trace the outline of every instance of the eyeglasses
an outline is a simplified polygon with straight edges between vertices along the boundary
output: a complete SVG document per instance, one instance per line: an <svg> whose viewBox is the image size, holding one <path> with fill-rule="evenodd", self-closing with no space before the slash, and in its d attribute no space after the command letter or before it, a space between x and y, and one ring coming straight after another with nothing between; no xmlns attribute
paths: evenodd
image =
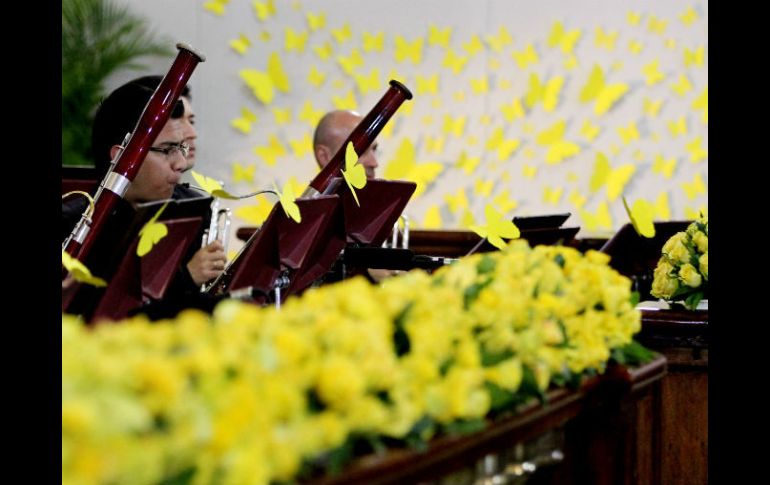
<svg viewBox="0 0 770 485"><path fill-rule="evenodd" d="M184 158L188 157L190 146L184 142L180 142L178 143L170 143L165 146L161 147L149 147L149 151L157 152L162 153L168 158L174 153L178 151Z"/></svg>

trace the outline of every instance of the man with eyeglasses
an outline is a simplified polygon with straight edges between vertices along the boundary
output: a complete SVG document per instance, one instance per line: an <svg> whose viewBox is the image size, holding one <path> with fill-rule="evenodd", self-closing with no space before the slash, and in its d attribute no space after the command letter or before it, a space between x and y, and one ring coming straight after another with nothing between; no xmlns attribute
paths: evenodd
<svg viewBox="0 0 770 485"><path fill-rule="evenodd" d="M190 136L183 123L184 105L181 99L172 111L171 117L159 133L133 181L110 218L120 218L131 212L128 208L133 204L191 197L180 190L179 181L183 171L191 167L187 159L190 154L190 145L185 136ZM111 162L119 153L125 134L131 132L155 89L132 80L112 92L102 103L97 110L92 127L92 155L100 181L109 170ZM176 295L197 293L202 284L218 276L225 267L226 259L222 245L218 240L202 248L192 247L171 285L169 292ZM87 202L84 198L72 198L62 203L62 241L67 237L85 209ZM99 268L90 268L94 273ZM110 244L99 244L108 248Z"/></svg>

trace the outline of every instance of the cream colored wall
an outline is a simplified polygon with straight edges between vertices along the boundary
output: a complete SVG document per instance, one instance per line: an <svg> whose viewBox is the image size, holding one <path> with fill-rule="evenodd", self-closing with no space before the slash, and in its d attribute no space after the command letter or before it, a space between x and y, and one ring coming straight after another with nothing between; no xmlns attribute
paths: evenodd
<svg viewBox="0 0 770 485"><path fill-rule="evenodd" d="M319 113L335 108L340 99L352 95L357 109L365 114L385 92L388 78L398 77L416 94L396 114L380 138L379 176L392 176L401 145L410 142L417 148L412 174L427 173L422 164L437 162L438 175L427 178L426 191L410 201L406 211L416 227L464 228L470 219L483 222L485 204L492 201L506 216L572 212L568 225L581 225L581 235L611 233L628 221L619 195L620 188L630 202L643 198L657 206L657 219L686 219L707 205L708 155L697 155L694 144L708 150L707 110L692 107L705 96L708 84L708 4L704 1L616 1L390 0L381 2L344 0L274 1L275 13L260 21L252 3L269 3L235 0L225 4L223 16L204 9L205 1L175 0L122 0L149 18L158 32L193 45L208 57L196 70L191 80L199 130L199 161L195 170L223 180L232 192L243 193L284 183L292 176L304 185L317 173L311 152L294 151L291 143L312 136L313 124L299 116L308 101ZM238 74L247 68L266 72L269 54L278 53L290 83L289 92L277 92L270 104L259 101ZM607 85L626 84L629 90L606 113L596 114L594 101L584 102L579 98L595 64L603 70ZM555 164L545 161L551 145L538 144L538 136L562 119L566 125L563 140L577 145L577 153ZM544 82L560 77L564 80L553 108L547 111L542 101L528 108L525 102L533 73ZM367 76L377 69L377 87L363 94L353 76L345 72L337 58L351 54L357 48L364 63L351 72ZM397 61L396 36L411 42L423 39L420 62ZM266 146L273 135L286 150L272 166L253 149ZM606 156L611 168L609 182L592 191L598 152ZM231 126L244 107L257 115L248 135ZM225 204L238 211L233 228L251 224L249 202ZM303 50L287 50L287 30L308 35ZM468 61L457 75L444 64L449 49ZM383 51L365 51L363 36L383 33ZM522 67L514 56L531 43L538 61ZM431 27L451 30L447 47L431 43ZM253 182L234 181L234 163L253 168ZM512 41L496 51L488 39L506 28ZM241 55L228 45L243 33L252 45ZM563 45L548 45L556 21L564 25ZM463 189L469 206L454 212L446 197L457 197ZM467 172L457 165L463 154L479 158L477 167ZM655 61L662 80L650 84L643 70ZM153 61L147 72L165 73L172 59ZM307 14L324 15L325 26L311 31ZM307 78L313 68L325 76L325 82L316 88ZM598 42L598 28L615 36L614 47ZM435 94L416 77L438 76ZM670 174L661 173L656 164L658 154L674 168ZM524 115L503 111L502 105L513 106L516 100L523 103ZM112 88L137 74L127 71L109 81ZM349 24L351 37L340 43L333 34ZM583 129L586 121L601 131L590 141ZM273 110L285 110L291 121L279 124ZM657 114L646 111L647 101L662 103ZM331 57L322 60L315 48L329 46ZM457 125L464 119L463 131L451 132L446 116ZM500 129L511 153L492 137ZM673 86L683 85L682 76L691 87L678 94ZM580 35L570 51L569 39L576 30ZM479 91L479 81L486 77L489 89ZM626 184L621 184L623 172L633 172ZM629 47L632 41L643 48L636 53ZM617 186L616 193L608 193L607 185ZM606 206L605 218L595 216ZM697 177L705 186L698 191ZM474 36L481 42L473 49Z"/></svg>

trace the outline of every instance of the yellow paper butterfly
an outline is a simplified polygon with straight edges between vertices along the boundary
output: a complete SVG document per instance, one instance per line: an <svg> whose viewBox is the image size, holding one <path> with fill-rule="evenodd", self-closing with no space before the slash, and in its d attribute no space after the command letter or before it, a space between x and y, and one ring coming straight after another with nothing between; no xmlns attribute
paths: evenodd
<svg viewBox="0 0 770 485"><path fill-rule="evenodd" d="M640 139L640 135L636 126L636 123L632 121L629 123L628 127L621 126L617 127L617 131L624 145L628 145L631 141Z"/></svg>
<svg viewBox="0 0 770 485"><path fill-rule="evenodd" d="M261 41L262 40L263 42L267 42L271 39L271 35L268 31L264 30L266 31L261 31L259 35Z"/></svg>
<svg viewBox="0 0 770 485"><path fill-rule="evenodd" d="M284 29L285 33L285 42L284 47L287 52L295 51L299 53L303 53L305 48L306 43L309 35L307 31L303 31L296 33L292 28L287 27Z"/></svg>
<svg viewBox="0 0 770 485"><path fill-rule="evenodd" d="M708 87L706 87L702 93L694 100L691 106L694 110L703 110L701 118L704 124L708 122Z"/></svg>
<svg viewBox="0 0 770 485"><path fill-rule="evenodd" d="M468 59L468 56L457 56L452 48L447 48L445 55L442 61L442 66L450 68L454 74L458 74L464 67Z"/></svg>
<svg viewBox="0 0 770 485"><path fill-rule="evenodd" d="M474 183L474 194L483 197L487 197L490 195L493 188L494 182L493 180L482 180L481 178L477 178Z"/></svg>
<svg viewBox="0 0 770 485"><path fill-rule="evenodd" d="M443 171L444 165L438 162L432 162L417 163L416 156L416 151L414 145L410 139L404 138L396 152L394 158L389 161L384 170L384 178L396 180L409 180L414 182L418 185L413 197L416 197L423 193L429 184L433 182L438 175Z"/></svg>
<svg viewBox="0 0 770 485"><path fill-rule="evenodd" d="M203 8L215 14L216 15L220 16L224 14L225 6L230 0L213 0L207 2L203 4Z"/></svg>
<svg viewBox="0 0 770 485"><path fill-rule="evenodd" d="M460 155L460 157L456 163L454 167L460 168L467 174L473 173L481 161L481 157L469 157L464 149Z"/></svg>
<svg viewBox="0 0 770 485"><path fill-rule="evenodd" d="M525 112L521 102L521 99L517 97L509 104L503 104L500 108L506 121L510 123L519 118L524 118Z"/></svg>
<svg viewBox="0 0 770 485"><path fill-rule="evenodd" d="M248 223L255 225L261 225L267 218L273 206L264 196L262 193L256 197L257 203L254 205L241 206L234 209L234 215Z"/></svg>
<svg viewBox="0 0 770 485"><path fill-rule="evenodd" d="M594 43L596 47L602 47L610 51L614 49L615 45L619 32L617 31L609 31L605 32L599 25L595 30L595 41Z"/></svg>
<svg viewBox="0 0 770 485"><path fill-rule="evenodd" d="M313 65L308 75L307 79L310 84L317 88L321 86L324 82L326 78L326 74L318 70L316 66Z"/></svg>
<svg viewBox="0 0 770 485"><path fill-rule="evenodd" d="M237 183L241 181L252 183L254 182L254 175L256 167L253 163L246 166L242 166L239 162L235 162L232 164L233 172L232 179L233 183Z"/></svg>
<svg viewBox="0 0 770 485"><path fill-rule="evenodd" d="M668 21L664 19L657 19L655 15L650 15L648 22L648 31L651 33L655 33L663 35L667 26Z"/></svg>
<svg viewBox="0 0 770 485"><path fill-rule="evenodd" d="M357 107L357 103L352 90L349 90L345 97L341 97L334 95L332 97L332 101L336 109L343 110L355 110Z"/></svg>
<svg viewBox="0 0 770 485"><path fill-rule="evenodd" d="M664 42L664 46L668 49L672 50L676 49L677 43L676 39L672 38L667 38Z"/></svg>
<svg viewBox="0 0 770 485"><path fill-rule="evenodd" d="M475 55L483 49L484 45L475 33L468 42L463 44L463 49L468 53L470 58L474 57Z"/></svg>
<svg viewBox="0 0 770 485"><path fill-rule="evenodd" d="M704 61L705 47L701 45L696 49L691 51L691 50L685 47L684 50L684 66L687 67L694 65L699 67L703 67Z"/></svg>
<svg viewBox="0 0 770 485"><path fill-rule="evenodd" d="M637 12L629 11L627 14L627 20L628 24L632 26L638 26L641 20L642 14Z"/></svg>
<svg viewBox="0 0 770 485"><path fill-rule="evenodd" d="M314 130L320 118L324 115L323 110L315 110L311 102L313 101L307 100L303 105L299 114L298 115L298 119L307 122Z"/></svg>
<svg viewBox="0 0 770 485"><path fill-rule="evenodd" d="M313 47L313 50L318 56L321 60L326 60L330 58L332 53L332 46L330 42L327 42L322 45Z"/></svg>
<svg viewBox="0 0 770 485"><path fill-rule="evenodd" d="M281 59L277 52L272 52L268 59L267 72L275 87L280 91L286 93L290 92L290 87L288 75L283 67Z"/></svg>
<svg viewBox="0 0 770 485"><path fill-rule="evenodd" d="M612 229L612 218L608 208L607 201L602 201L598 206L596 212L592 213L587 210L583 209L580 210L580 215L585 224L585 228L590 231L602 228L605 229Z"/></svg>
<svg viewBox="0 0 770 485"><path fill-rule="evenodd" d="M570 55L564 59L564 68L568 70L572 70L578 67L578 62L577 57L573 55Z"/></svg>
<svg viewBox="0 0 770 485"><path fill-rule="evenodd" d="M684 13L679 15L679 18L685 26L689 26L699 18L697 13L692 6L688 6Z"/></svg>
<svg viewBox="0 0 770 485"><path fill-rule="evenodd" d="M542 83L538 75L533 72L529 78L529 89L525 96L525 103L528 108L532 108L538 101L542 101L544 112L552 112L558 104L559 100L559 94L564 82L564 78L558 75L551 78L546 83Z"/></svg>
<svg viewBox="0 0 770 485"><path fill-rule="evenodd" d="M505 160L509 159L511 155L520 145L520 140L516 139L504 139L503 127L497 127L487 142L486 148L490 150L496 150L498 155L498 160Z"/></svg>
<svg viewBox="0 0 770 485"><path fill-rule="evenodd" d="M373 34L366 31L362 33L363 43L363 50L366 52L382 52L384 44L384 32L381 31L376 34Z"/></svg>
<svg viewBox="0 0 770 485"><path fill-rule="evenodd" d="M302 194L307 187L307 185L300 183L295 176L291 175L287 181L287 185L290 186L294 194Z"/></svg>
<svg viewBox="0 0 770 485"><path fill-rule="evenodd" d="M416 76L416 88L417 94L437 94L438 90L438 74L435 74L429 77L418 74Z"/></svg>
<svg viewBox="0 0 770 485"><path fill-rule="evenodd" d="M324 28L326 23L326 14L322 12L315 14L309 11L304 13L305 14L309 29L313 32Z"/></svg>
<svg viewBox="0 0 770 485"><path fill-rule="evenodd" d="M286 183L281 192L274 183L275 190L279 196L279 202L286 216L298 223L301 223L301 215L299 207L295 202L296 198L292 187L290 183Z"/></svg>
<svg viewBox="0 0 770 485"><path fill-rule="evenodd" d="M537 173L537 167L526 164L522 166L522 174L523 176L531 179L535 177Z"/></svg>
<svg viewBox="0 0 770 485"><path fill-rule="evenodd" d="M256 98L266 105L271 103L275 94L273 82L266 73L252 69L244 69L239 71L239 75L246 85L252 89L252 92Z"/></svg>
<svg viewBox="0 0 770 485"><path fill-rule="evenodd" d="M488 78L486 75L478 79L470 79L471 90L472 90L474 94L483 94L488 92L489 90Z"/></svg>
<svg viewBox="0 0 770 485"><path fill-rule="evenodd" d="M708 211L706 206L702 205L696 210L688 206L686 206L684 210L685 212L685 217L688 219L696 219L705 215L707 215Z"/></svg>
<svg viewBox="0 0 770 485"><path fill-rule="evenodd" d="M310 155L313 151L312 144L312 140L309 134L305 132L302 137L302 138L294 140L289 140L289 143L296 158L301 159L306 155Z"/></svg>
<svg viewBox="0 0 770 485"><path fill-rule="evenodd" d="M663 99L661 99L654 101L647 97L645 97L643 101L643 108L644 114L654 118L656 117L662 107Z"/></svg>
<svg viewBox="0 0 770 485"><path fill-rule="evenodd" d="M442 47L447 48L449 43L452 30L452 27L447 27L440 29L434 25L430 25L429 28L428 41L429 45L438 46Z"/></svg>
<svg viewBox="0 0 770 485"><path fill-rule="evenodd" d="M701 136L698 136L686 144L686 149L690 155L690 161L693 163L697 163L707 158L708 154L706 150L702 148L701 143L702 143Z"/></svg>
<svg viewBox="0 0 770 485"><path fill-rule="evenodd" d="M512 36L506 28L506 27L501 25L498 30L498 35L487 35L486 40L492 50L497 53L501 53L505 47L513 42Z"/></svg>
<svg viewBox="0 0 770 485"><path fill-rule="evenodd" d="M680 74L678 82L670 85L671 89L678 95L682 97L688 92L692 89L692 85L686 75Z"/></svg>
<svg viewBox="0 0 770 485"><path fill-rule="evenodd" d="M683 115L677 120L669 120L667 123L668 128L672 136L672 137L676 138L680 135L687 135L687 126L686 119Z"/></svg>
<svg viewBox="0 0 770 485"><path fill-rule="evenodd" d="M496 210L492 204L486 204L484 212L485 212L486 224L482 226L473 225L470 229L481 237L487 239L491 244L502 250L507 244L503 239L516 239L520 237L520 231L512 221L504 218L502 214Z"/></svg>
<svg viewBox="0 0 770 485"><path fill-rule="evenodd" d="M469 228L475 224L475 217L473 213L469 210L466 210L463 214L463 215L460 222L460 227Z"/></svg>
<svg viewBox="0 0 770 485"><path fill-rule="evenodd" d="M577 209L581 209L586 202L587 198L576 191L578 190L573 190L568 197L568 201L574 205Z"/></svg>
<svg viewBox="0 0 770 485"><path fill-rule="evenodd" d="M247 108L241 108L241 117L231 120L231 126L232 126L240 131L245 134L250 133L252 123L256 122L257 118L256 114L255 114Z"/></svg>
<svg viewBox="0 0 770 485"><path fill-rule="evenodd" d="M550 164L558 163L581 152L580 146L573 142L568 141L563 139L566 128L566 121L563 119L559 120L547 129L540 132L535 140L539 145L548 147L546 155L546 162Z"/></svg>
<svg viewBox="0 0 770 485"><path fill-rule="evenodd" d="M168 205L168 200L156 213L139 231L139 241L137 247L137 256L142 257L148 253L160 240L167 236L168 232L168 229L166 225L156 221Z"/></svg>
<svg viewBox="0 0 770 485"><path fill-rule="evenodd" d="M461 187L455 195L449 194L445 194L444 198L451 213L454 214L463 209L467 210L469 206L468 201L466 194L465 189Z"/></svg>
<svg viewBox="0 0 770 485"><path fill-rule="evenodd" d="M518 202L510 197L510 189L505 189L493 198L493 202L500 212L504 214L509 212L513 210L518 206Z"/></svg>
<svg viewBox="0 0 770 485"><path fill-rule="evenodd" d="M557 205L562 195L563 191L563 187L556 187L552 188L549 186L545 186L543 189L543 201L548 204Z"/></svg>
<svg viewBox="0 0 770 485"><path fill-rule="evenodd" d="M644 47L643 43L639 41L634 39L634 40L629 41L628 47L629 51L633 54L638 54L642 51Z"/></svg>
<svg viewBox="0 0 770 485"><path fill-rule="evenodd" d="M378 68L373 68L367 76L357 73L352 73L360 93L364 96L371 91L378 90L380 89L382 85L380 79L380 72Z"/></svg>
<svg viewBox="0 0 770 485"><path fill-rule="evenodd" d="M435 203L426 210L424 218L422 227L429 229L438 229L442 227L442 220L439 207Z"/></svg>
<svg viewBox="0 0 770 485"><path fill-rule="evenodd" d="M444 146L446 138L442 136L433 137L429 135L426 138L426 151L439 154L443 151Z"/></svg>
<svg viewBox="0 0 770 485"><path fill-rule="evenodd" d="M286 149L280 142L275 134L270 134L268 145L264 146L258 146L253 149L254 153L261 157L268 166L275 166L277 159L277 157L286 155L287 153Z"/></svg>
<svg viewBox="0 0 770 485"><path fill-rule="evenodd" d="M568 54L572 54L575 46L582 34L580 30L578 29L570 31L565 31L564 27L561 21L555 21L547 41L547 45L550 47L559 46L563 53Z"/></svg>
<svg viewBox="0 0 770 485"><path fill-rule="evenodd" d="M648 238L652 238L655 236L654 215L654 209L653 205L644 199L638 199L633 203L633 208L629 208L626 198L622 197L624 207L634 228L638 235Z"/></svg>
<svg viewBox="0 0 770 485"><path fill-rule="evenodd" d="M498 58L494 57L490 58L488 62L488 66L490 70L494 71L498 70L501 66L500 60Z"/></svg>
<svg viewBox="0 0 770 485"><path fill-rule="evenodd" d="M363 165L357 163L359 158L355 150L352 142L347 142L345 154L345 170L341 170L342 175L352 194L357 205L360 207L360 205L355 189L362 189L366 184L366 174Z"/></svg>
<svg viewBox="0 0 770 485"><path fill-rule="evenodd" d="M659 220L670 220L671 216L667 192L662 192L658 197L655 202L653 206L656 215Z"/></svg>
<svg viewBox="0 0 770 485"><path fill-rule="evenodd" d="M645 76L645 81L647 85L653 85L662 81L666 77L663 73L659 71L659 65L660 61L657 58L642 67L642 72Z"/></svg>
<svg viewBox="0 0 770 485"><path fill-rule="evenodd" d="M567 173L567 180L570 182L576 182L578 178L576 173L571 171Z"/></svg>
<svg viewBox="0 0 770 485"><path fill-rule="evenodd" d="M410 43L403 37L399 35L395 35L395 48L394 57L397 62L402 62L405 60L410 60L415 65L419 64L422 59L422 51L424 39L419 37Z"/></svg>
<svg viewBox="0 0 770 485"><path fill-rule="evenodd" d="M636 170L636 166L632 164L626 164L613 169L610 164L606 156L602 152L597 152L594 170L589 183L590 192L595 192L604 185L606 185L607 198L611 201L613 201L623 192L624 188Z"/></svg>
<svg viewBox="0 0 770 485"><path fill-rule="evenodd" d="M338 55L336 59L338 63L346 74L352 75L355 68L363 66L364 62L363 58L357 48L353 48L350 55L346 57L347 56Z"/></svg>
<svg viewBox="0 0 770 485"><path fill-rule="evenodd" d="M264 21L276 13L276 9L273 0L268 0L264 2L253 0L252 3L255 13L257 17L260 21Z"/></svg>
<svg viewBox="0 0 770 485"><path fill-rule="evenodd" d="M201 174L193 170L191 172L194 179L201 188L214 197L235 200L239 198L224 190L221 183L215 179Z"/></svg>
<svg viewBox="0 0 770 485"><path fill-rule="evenodd" d="M340 29L332 29L332 34L336 41L340 44L344 43L351 38L352 34L350 25L347 21Z"/></svg>
<svg viewBox="0 0 770 485"><path fill-rule="evenodd" d="M624 83L606 84L604 74L600 66L597 63L593 68L586 83L581 90L579 98L581 102L587 102L595 99L594 111L596 115L600 115L606 112L629 90L629 86Z"/></svg>
<svg viewBox="0 0 770 485"><path fill-rule="evenodd" d="M659 173L663 175L665 179L670 179L676 167L677 163L677 159L674 157L668 158L670 159L665 159L662 154L657 154L653 163L653 173Z"/></svg>
<svg viewBox="0 0 770 485"><path fill-rule="evenodd" d="M291 112L289 108L284 109L273 107L272 110L276 124L280 126L290 122L291 120Z"/></svg>
<svg viewBox="0 0 770 485"><path fill-rule="evenodd" d="M583 124L580 130L580 134L584 136L590 143L600 134L601 130L600 126L592 124L592 122L588 119L586 119Z"/></svg>
<svg viewBox="0 0 770 485"><path fill-rule="evenodd" d="M444 121L442 131L445 134L452 134L457 137L461 137L463 133L467 117L465 116L459 116L453 119L451 115L446 114L444 117Z"/></svg>
<svg viewBox="0 0 770 485"><path fill-rule="evenodd" d="M242 55L247 51L251 44L251 42L246 35L241 33L238 38L234 39L229 42L229 46L238 53Z"/></svg>
<svg viewBox="0 0 770 485"><path fill-rule="evenodd" d="M394 123L389 123L383 127L381 133L380 131L380 136L385 139L389 139L392 135L393 129L396 124Z"/></svg>
<svg viewBox="0 0 770 485"><path fill-rule="evenodd" d="M706 194L706 187L701 177L700 173L696 173L694 177L692 182L685 182L679 183L685 193L688 199L691 200L695 199L699 195Z"/></svg>
<svg viewBox="0 0 770 485"><path fill-rule="evenodd" d="M92 275L89 269L81 262L71 256L62 249L62 264L76 281L98 287L103 287L107 285L106 281L103 279Z"/></svg>
<svg viewBox="0 0 770 485"><path fill-rule="evenodd" d="M524 50L520 51L513 51L512 54L513 57L520 69L525 69L531 64L536 64L539 60L538 56L531 43L527 43Z"/></svg>
<svg viewBox="0 0 770 485"><path fill-rule="evenodd" d="M500 175L500 180L504 182L509 182L511 177L509 172L508 170L504 170Z"/></svg>

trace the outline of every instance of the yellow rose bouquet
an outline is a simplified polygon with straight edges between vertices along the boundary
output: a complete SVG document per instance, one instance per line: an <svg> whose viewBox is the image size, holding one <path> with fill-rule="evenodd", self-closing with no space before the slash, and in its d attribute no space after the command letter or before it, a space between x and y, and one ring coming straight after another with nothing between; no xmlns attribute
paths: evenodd
<svg viewBox="0 0 770 485"><path fill-rule="evenodd" d="M662 255L654 271L654 277L651 294L656 297L664 299L670 302L683 302L686 308L691 309L697 308L699 302L707 296L708 288L708 217L702 216L687 227L686 231L676 233L665 243L662 249Z"/></svg>

